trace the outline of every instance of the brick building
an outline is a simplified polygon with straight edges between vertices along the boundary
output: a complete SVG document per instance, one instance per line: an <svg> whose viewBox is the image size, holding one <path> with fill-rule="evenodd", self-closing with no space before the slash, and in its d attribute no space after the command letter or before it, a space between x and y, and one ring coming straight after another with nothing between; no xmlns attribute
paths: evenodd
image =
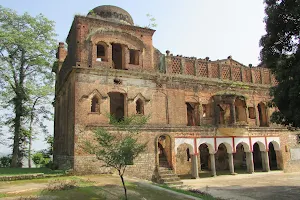
<svg viewBox="0 0 300 200"><path fill-rule="evenodd" d="M269 171L275 169L281 169L288 172L299 170L300 166L299 150L300 146L297 142L297 136L286 129L270 123L269 119L273 109L266 106L270 99L269 88L277 82L267 68L245 66L229 57L223 60L210 61L209 58L201 59L171 55L168 50L164 55L153 46L152 39L155 30L134 26L133 20L129 13L122 9L114 6L99 6L90 11L87 16L75 16L67 39L68 49L60 42L57 55L58 63L53 70L56 74L54 154L54 162L61 168L70 168L79 173L95 173L111 172L110 168L103 168L94 157L83 152L79 145L82 138L91 134L93 127L110 125L104 114L108 112L120 118L134 114L152 115L139 140L149 141L147 151L134 161L134 165L129 167L127 173L143 178L157 180L163 178L163 172L168 169L179 175L189 174L196 179L199 172L209 171L213 176L224 170L233 173L238 170L244 170L251 173L257 170Z"/></svg>

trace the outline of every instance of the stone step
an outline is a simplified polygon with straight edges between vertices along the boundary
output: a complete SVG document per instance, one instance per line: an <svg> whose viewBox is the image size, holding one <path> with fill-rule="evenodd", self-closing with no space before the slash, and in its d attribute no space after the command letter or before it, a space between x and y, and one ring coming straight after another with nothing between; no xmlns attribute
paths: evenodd
<svg viewBox="0 0 300 200"><path fill-rule="evenodd" d="M180 181L180 178L177 176L178 177L174 176L176 177L165 178L161 178L161 181L164 183L176 182Z"/></svg>
<svg viewBox="0 0 300 200"><path fill-rule="evenodd" d="M164 184L166 184L170 186L180 186L184 183L180 181L172 181L170 182L164 182Z"/></svg>
<svg viewBox="0 0 300 200"><path fill-rule="evenodd" d="M164 174L160 174L160 176L162 179L166 178L175 177L173 176L178 177L176 174L172 173L166 173Z"/></svg>

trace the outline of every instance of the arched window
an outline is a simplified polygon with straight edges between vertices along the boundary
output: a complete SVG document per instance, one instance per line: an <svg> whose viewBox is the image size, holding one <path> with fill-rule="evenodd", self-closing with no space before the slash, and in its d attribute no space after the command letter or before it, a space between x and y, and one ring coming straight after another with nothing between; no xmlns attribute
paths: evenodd
<svg viewBox="0 0 300 200"><path fill-rule="evenodd" d="M187 161L191 161L190 160L191 157L189 148L186 149L187 157Z"/></svg>
<svg viewBox="0 0 300 200"><path fill-rule="evenodd" d="M144 104L142 100L140 99L139 98L136 102L136 114L139 114L144 115Z"/></svg>
<svg viewBox="0 0 300 200"><path fill-rule="evenodd" d="M96 60L99 61L107 61L106 56L106 49L104 45L102 44L97 44L97 56Z"/></svg>
<svg viewBox="0 0 300 200"><path fill-rule="evenodd" d="M99 113L100 111L100 107L98 98L96 96L92 98L91 103L91 112L95 113Z"/></svg>

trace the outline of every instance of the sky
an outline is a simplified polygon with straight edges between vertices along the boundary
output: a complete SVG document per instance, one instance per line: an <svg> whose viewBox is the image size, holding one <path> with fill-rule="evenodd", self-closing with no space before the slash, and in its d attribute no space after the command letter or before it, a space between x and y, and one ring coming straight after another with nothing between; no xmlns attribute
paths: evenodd
<svg viewBox="0 0 300 200"><path fill-rule="evenodd" d="M75 14L86 15L92 9L101 5L112 5L120 7L124 9L130 13L136 25L145 26L150 24L146 14L151 14L156 20L157 25L155 33L153 37L153 45L164 54L167 49L175 55L179 54L184 56L202 58L209 57L211 60L224 59L231 55L233 59L245 65L253 64L254 66L259 64L259 54L260 50L259 43L261 36L265 34L265 26L263 20L265 16L263 0L184 0L186 1L178 0L117 0L53 0L44 1L38 0L0 0L0 5L7 8L11 8L20 14L27 12L34 16L41 13L51 20L55 22L55 29L58 35L57 41L65 41ZM41 140L34 143L34 147L36 150L44 148L45 144ZM9 151L8 149L0 146L0 154ZM49 123L49 132L53 131L53 123Z"/></svg>

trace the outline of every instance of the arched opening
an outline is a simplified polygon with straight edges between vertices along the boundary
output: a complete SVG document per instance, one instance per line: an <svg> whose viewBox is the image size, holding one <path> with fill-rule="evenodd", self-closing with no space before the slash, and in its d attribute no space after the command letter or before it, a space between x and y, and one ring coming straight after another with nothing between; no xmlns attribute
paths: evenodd
<svg viewBox="0 0 300 200"><path fill-rule="evenodd" d="M144 115L144 102L140 99L139 98L136 102L136 114Z"/></svg>
<svg viewBox="0 0 300 200"><path fill-rule="evenodd" d="M208 146L204 143L199 146L200 160L200 167L201 171L208 170L210 170L210 157L209 150Z"/></svg>
<svg viewBox="0 0 300 200"><path fill-rule="evenodd" d="M91 112L94 113L99 113L100 111L100 107L98 98L95 96L94 96L91 101Z"/></svg>
<svg viewBox="0 0 300 200"><path fill-rule="evenodd" d="M176 159L176 174L181 175L191 175L192 173L192 161L191 156L192 158L193 149L191 145L186 143L182 143L184 144L180 144L177 148ZM183 176L182 178L184 178Z"/></svg>
<svg viewBox="0 0 300 200"><path fill-rule="evenodd" d="M261 127L265 127L268 126L267 117L266 110L266 106L265 104L261 102L261 103L258 104L258 108L259 116L260 125Z"/></svg>
<svg viewBox="0 0 300 200"><path fill-rule="evenodd" d="M158 157L158 161L159 167L172 168L172 157L171 144L171 140L170 136L166 135L163 135L159 136L157 141ZM186 157L186 149L184 149L184 154Z"/></svg>
<svg viewBox="0 0 300 200"><path fill-rule="evenodd" d="M112 46L112 58L115 70L116 69L124 69L124 55L123 48L121 44L117 44L113 43Z"/></svg>
<svg viewBox="0 0 300 200"><path fill-rule="evenodd" d="M272 142L270 142L268 146L269 150L268 152L269 160L270 170L277 170L278 168L277 161L277 157L276 152L274 148L274 146Z"/></svg>
<svg viewBox="0 0 300 200"><path fill-rule="evenodd" d="M198 106L200 104L188 102L186 103L187 109L187 126L198 126L199 124L199 111Z"/></svg>
<svg viewBox="0 0 300 200"><path fill-rule="evenodd" d="M261 151L258 143L255 143L253 146L253 154L254 170L257 171L261 171L263 169L262 158Z"/></svg>
<svg viewBox="0 0 300 200"><path fill-rule="evenodd" d="M120 121L124 119L125 113L125 98L124 94L117 92L111 92L110 94L109 92L110 102L110 114L115 117L116 120Z"/></svg>
<svg viewBox="0 0 300 200"><path fill-rule="evenodd" d="M227 151L227 148L224 143L221 143L218 147L218 149L215 155L215 159L216 171L225 171L229 170L229 162L228 158L229 159Z"/></svg>
<svg viewBox="0 0 300 200"><path fill-rule="evenodd" d="M234 167L236 170L240 170L243 171L247 170L246 155L245 149L243 144L241 143L239 143L236 147L236 151L233 155L234 163Z"/></svg>
<svg viewBox="0 0 300 200"><path fill-rule="evenodd" d="M235 101L235 105L236 119L237 122L247 122L246 106L245 100L241 99L242 98L237 97Z"/></svg>
<svg viewBox="0 0 300 200"><path fill-rule="evenodd" d="M107 61L106 49L105 45L101 44L97 44L96 46L97 50L97 54L96 61Z"/></svg>

